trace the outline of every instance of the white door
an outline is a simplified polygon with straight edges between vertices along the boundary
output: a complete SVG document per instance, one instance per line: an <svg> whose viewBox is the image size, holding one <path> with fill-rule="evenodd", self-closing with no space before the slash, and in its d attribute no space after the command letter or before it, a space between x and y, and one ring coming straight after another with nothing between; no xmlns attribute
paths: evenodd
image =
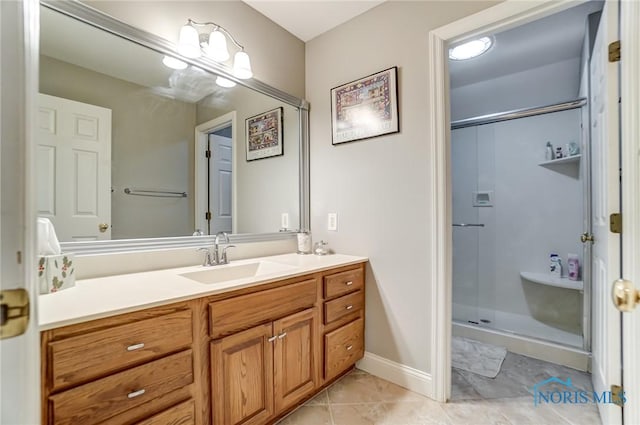
<svg viewBox="0 0 640 425"><path fill-rule="evenodd" d="M620 212L619 147L619 109L618 104L619 92L618 63L608 61L608 44L618 39L618 3L614 1L606 1L596 37L591 63L591 95L592 187L592 213L594 241L592 255L592 292L593 296L592 323L592 350L593 354L592 375L594 390L599 393L610 390L611 385L622 385L621 366L621 317L611 301L611 284L621 276L620 260L621 256L620 236L609 231L609 219L611 214ZM622 420L622 409L614 404L598 403L603 424L620 424Z"/></svg>
<svg viewBox="0 0 640 425"><path fill-rule="evenodd" d="M32 50L25 50L25 46L37 46L37 21L39 4L37 0L0 1L0 202L3 210L0 219L0 288L1 292L0 307L10 317L14 317L26 311L30 312L30 319L12 318L0 326L0 424L40 424L39 365L39 334L37 320L37 291L35 283L35 237L35 217L31 211L32 200L31 181L28 173L32 170L30 131L34 115L32 101L37 85L37 58ZM15 309L11 308L8 291L27 291L25 299L30 302L26 309ZM26 332L18 336L9 337L9 328L16 324L27 323Z"/></svg>
<svg viewBox="0 0 640 425"><path fill-rule="evenodd" d="M47 95L39 94L36 167L37 173L37 210L39 216L49 218L54 225L58 238L62 241L78 241L107 240L111 239L111 110L92 105Z"/></svg>
<svg viewBox="0 0 640 425"><path fill-rule="evenodd" d="M209 136L209 149L211 153L209 160L209 202L211 214L211 220L209 224L209 234L215 234L221 231L231 233L232 227L232 138L212 133Z"/></svg>

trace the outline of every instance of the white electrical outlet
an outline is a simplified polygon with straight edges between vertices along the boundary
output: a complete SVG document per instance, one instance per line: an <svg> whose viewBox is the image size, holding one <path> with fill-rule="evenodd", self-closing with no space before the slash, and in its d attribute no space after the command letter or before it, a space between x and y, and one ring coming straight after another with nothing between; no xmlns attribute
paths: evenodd
<svg viewBox="0 0 640 425"><path fill-rule="evenodd" d="M328 217L327 230L332 231L337 231L337 213L328 213Z"/></svg>
<svg viewBox="0 0 640 425"><path fill-rule="evenodd" d="M281 228L284 229L288 229L289 227L289 214L287 213L282 213L281 216Z"/></svg>

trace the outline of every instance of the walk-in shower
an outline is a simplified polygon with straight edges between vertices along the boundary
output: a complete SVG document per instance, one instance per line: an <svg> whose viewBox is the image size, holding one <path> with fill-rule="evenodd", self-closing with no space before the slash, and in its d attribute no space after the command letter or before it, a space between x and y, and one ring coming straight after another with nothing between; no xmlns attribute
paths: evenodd
<svg viewBox="0 0 640 425"><path fill-rule="evenodd" d="M453 310L454 334L506 345L510 350L543 358L547 354L555 352L553 360L586 369L590 330L590 299L588 267L582 267L578 280L569 280L566 266L569 254L576 255L581 265L588 263L588 251L579 239L588 224L588 148L582 129L585 99L575 101L490 115L453 122L451 136L451 167L453 207ZM549 270L550 254L559 254L564 268L561 276L553 276ZM545 154L548 142L563 152L564 158L548 159ZM572 359L563 361L559 353L571 353Z"/></svg>

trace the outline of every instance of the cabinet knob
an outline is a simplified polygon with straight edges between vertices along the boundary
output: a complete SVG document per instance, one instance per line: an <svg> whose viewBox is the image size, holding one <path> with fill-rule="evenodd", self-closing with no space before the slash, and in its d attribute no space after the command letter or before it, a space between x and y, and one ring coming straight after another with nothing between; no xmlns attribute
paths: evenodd
<svg viewBox="0 0 640 425"><path fill-rule="evenodd" d="M269 340L266 341L270 342L274 342L277 338L277 336L273 335L275 336L273 336L267 339Z"/></svg>
<svg viewBox="0 0 640 425"><path fill-rule="evenodd" d="M134 344L127 347L127 351L135 351L144 348L145 344L143 343L136 343L138 344Z"/></svg>
<svg viewBox="0 0 640 425"><path fill-rule="evenodd" d="M353 346L352 345L348 345L346 348L347 352L348 351L352 350Z"/></svg>
<svg viewBox="0 0 640 425"><path fill-rule="evenodd" d="M346 310L350 310L353 309L353 305L348 305L347 307L346 305Z"/></svg>
<svg viewBox="0 0 640 425"><path fill-rule="evenodd" d="M278 336L279 339L282 339L288 334L285 332L279 335Z"/></svg>
<svg viewBox="0 0 640 425"><path fill-rule="evenodd" d="M346 286L351 286L353 283L353 281L348 281L346 282L345 283Z"/></svg>
<svg viewBox="0 0 640 425"><path fill-rule="evenodd" d="M127 397L130 399L132 399L142 395L146 392L145 389L139 389L141 390L134 391L128 394Z"/></svg>

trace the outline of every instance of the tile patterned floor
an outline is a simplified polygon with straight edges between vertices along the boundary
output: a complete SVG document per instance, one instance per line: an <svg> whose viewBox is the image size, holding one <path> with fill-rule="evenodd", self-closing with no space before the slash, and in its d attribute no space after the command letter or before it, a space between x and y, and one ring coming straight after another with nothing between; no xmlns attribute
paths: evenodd
<svg viewBox="0 0 640 425"><path fill-rule="evenodd" d="M573 405L546 405L535 407L533 403L532 388L535 383L552 376L557 376L563 379L570 376L575 386L581 389L591 390L590 375L568 368L514 354L508 353L499 375L494 380L456 369L452 369L452 400L445 404L439 403L356 369L279 422L278 425L429 425L433 424L454 425L529 425L600 425L597 409L593 404Z"/></svg>

